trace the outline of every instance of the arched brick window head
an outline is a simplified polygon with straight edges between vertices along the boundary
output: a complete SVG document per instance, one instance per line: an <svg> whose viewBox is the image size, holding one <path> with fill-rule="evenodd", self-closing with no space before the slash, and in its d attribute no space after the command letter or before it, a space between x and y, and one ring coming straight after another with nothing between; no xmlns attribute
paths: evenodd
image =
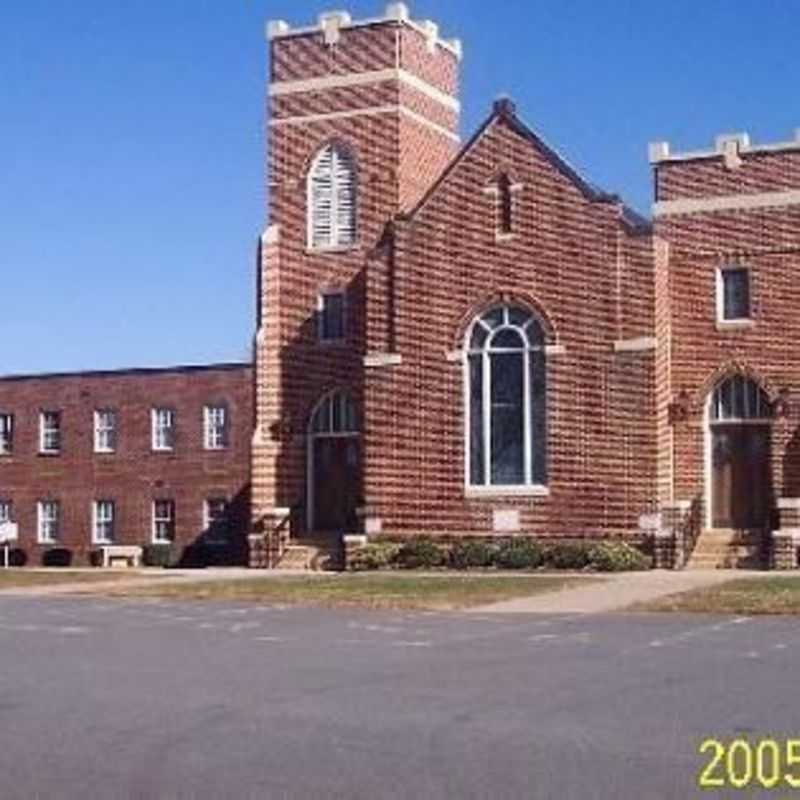
<svg viewBox="0 0 800 800"><path fill-rule="evenodd" d="M547 478L547 453L545 336L539 320L527 309L512 305L501 305L491 309L473 322L467 334L467 362L465 379L467 383L467 482L470 487L524 487L545 486Z"/></svg>
<svg viewBox="0 0 800 800"><path fill-rule="evenodd" d="M327 249L353 246L356 240L357 198L356 173L354 160L349 151L340 145L329 144L319 152L312 163L308 176L307 198L308 206L308 244L311 249Z"/></svg>

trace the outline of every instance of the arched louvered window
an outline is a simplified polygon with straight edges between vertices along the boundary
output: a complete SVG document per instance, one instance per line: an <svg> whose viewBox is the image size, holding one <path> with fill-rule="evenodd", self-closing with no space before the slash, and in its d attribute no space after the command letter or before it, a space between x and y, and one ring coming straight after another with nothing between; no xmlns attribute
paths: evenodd
<svg viewBox="0 0 800 800"><path fill-rule="evenodd" d="M468 409L467 414L468 484L472 487L528 487L545 485L547 478L546 366L544 332L537 318L529 310L516 306L499 306L491 309L472 324L467 335L466 349L468 353L466 371Z"/></svg>
<svg viewBox="0 0 800 800"><path fill-rule="evenodd" d="M322 149L314 160L308 176L308 209L309 247L316 249L346 247L354 244L356 237L356 216L357 195L355 163L351 155L344 147L331 144Z"/></svg>

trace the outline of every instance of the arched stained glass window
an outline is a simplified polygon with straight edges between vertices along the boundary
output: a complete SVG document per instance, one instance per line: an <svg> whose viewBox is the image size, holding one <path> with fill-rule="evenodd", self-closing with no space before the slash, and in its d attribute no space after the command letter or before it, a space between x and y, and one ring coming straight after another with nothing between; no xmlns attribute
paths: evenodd
<svg viewBox="0 0 800 800"><path fill-rule="evenodd" d="M359 425L355 405L348 393L337 391L328 395L321 401L313 415L310 428L311 433L315 435L331 436L340 435L351 435L359 432Z"/></svg>
<svg viewBox="0 0 800 800"><path fill-rule="evenodd" d="M712 397L710 414L712 422L730 422L750 420L769 420L772 416L771 405L765 392L754 380L738 375L725 380L717 386Z"/></svg>
<svg viewBox="0 0 800 800"><path fill-rule="evenodd" d="M516 306L505 305L492 308L473 322L467 334L468 434L468 484L475 487L517 487L545 485L547 477L546 367L543 330L537 318L529 310Z"/></svg>

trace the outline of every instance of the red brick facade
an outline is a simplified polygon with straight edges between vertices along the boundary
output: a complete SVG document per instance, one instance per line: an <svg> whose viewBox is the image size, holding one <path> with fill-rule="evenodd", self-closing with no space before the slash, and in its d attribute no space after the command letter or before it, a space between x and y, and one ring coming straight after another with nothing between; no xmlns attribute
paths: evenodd
<svg viewBox="0 0 800 800"><path fill-rule="evenodd" d="M254 516L269 531L293 511L295 531L314 529L314 445L308 435L313 412L326 393L340 389L351 396L360 414L359 525L347 532L376 536L445 535L623 538L684 537L688 526L706 528L710 491L708 399L728 375L747 375L763 390L770 406L772 499L799 497L797 384L792 354L800 199L800 142L763 148L723 141L711 153L674 156L662 147L655 154L656 219L654 226L585 181L519 119L511 102L499 101L482 128L457 152L459 43L442 40L435 25L411 21L402 3L390 5L386 17L357 24L341 12L320 19L318 27L292 30L284 23L271 24L269 227L262 241L257 360L257 431L253 453ZM544 333L547 480L514 486L475 486L469 472L469 355L464 339L474 319L499 305L531 311ZM307 176L316 153L333 141L351 153L358 170L357 245L326 252L309 246ZM740 261L751 271L752 320L745 325L718 325L718 267ZM347 292L347 339L334 347L317 341L315 317L319 295L334 288Z"/></svg>
<svg viewBox="0 0 800 800"><path fill-rule="evenodd" d="M458 139L460 42L443 39L434 23L413 21L403 3L391 3L383 17L355 23L343 11L325 14L309 29L270 23L268 223L260 244L255 365L0 380L0 413L14 413L14 453L0 457L0 502L11 500L29 561L40 562L44 549L36 543L36 503L61 501L60 542L84 562L92 551L90 507L94 500L115 500L117 540L142 545L151 533L153 500L175 500L177 544L183 549L202 538L204 500L221 496L233 503L231 558L249 560L255 566L272 565L285 535L364 534L370 537L443 536L621 539L653 543L658 564L682 566L707 532L705 558L718 547L760 547L762 528L775 566L796 567L800 530L800 371L794 352L800 304L800 140L756 147L743 135L722 137L710 151L675 155L663 144L651 146L656 200L652 224L582 178L501 100L465 146ZM114 407L120 419L120 444L113 456L92 453L92 412ZM202 447L202 412L208 403L230 410L230 442L219 453ZM152 453L150 410L158 405L176 410L178 423L174 453ZM38 414L42 409L62 412L63 451L58 457L38 454ZM340 294L344 310L325 341L324 297ZM759 533L746 541L714 539L714 527ZM727 380L747 403L726 406ZM758 493L759 515L743 513Z"/></svg>
<svg viewBox="0 0 800 800"><path fill-rule="evenodd" d="M86 565L99 546L93 541L93 502L102 500L114 502L114 544L147 546L152 540L153 500L174 501L176 558L180 559L189 547L205 541L204 503L210 499L224 499L230 503L224 544L217 545L216 558L223 563L246 563L246 535L249 525L249 456L253 425L252 367L238 364L204 367L10 378L0 379L0 414L12 414L14 422L11 452L0 456L0 502L12 503L12 519L19 525L18 547L30 565L40 565L47 552L55 547L69 550L74 565ZM204 438L204 406L224 407L228 415L226 445L220 450L207 450ZM172 452L153 451L151 409L164 408L175 412L175 436ZM95 453L94 411L112 410L116 421L116 447L113 453ZM46 547L38 542L37 504L50 501L59 503L58 535L55 544ZM40 415L43 410L60 413L60 453L46 456L40 452Z"/></svg>

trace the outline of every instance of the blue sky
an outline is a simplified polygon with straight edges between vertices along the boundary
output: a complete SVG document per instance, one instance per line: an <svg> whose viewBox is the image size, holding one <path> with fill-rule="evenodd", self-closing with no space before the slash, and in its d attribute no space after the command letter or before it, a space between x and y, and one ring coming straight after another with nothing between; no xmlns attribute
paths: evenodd
<svg viewBox="0 0 800 800"><path fill-rule="evenodd" d="M139 0L130 4L97 0L0 0L0 268L2 276L0 374L245 359L253 331L254 245L266 219L263 180L263 106L266 54L262 25L272 17L306 25L328 6L348 8L355 17L375 16L384 8L380 0L320 4L290 0ZM421 0L411 4L414 17L436 19L445 35L464 39L463 132L467 135L486 114L492 99L503 92L514 97L524 118L589 178L647 212L651 189L646 154L648 140L669 139L679 150L709 146L718 132L747 130L759 141L785 141L800 124L797 0L672 0L663 4L626 0L507 0L503 3Z"/></svg>

